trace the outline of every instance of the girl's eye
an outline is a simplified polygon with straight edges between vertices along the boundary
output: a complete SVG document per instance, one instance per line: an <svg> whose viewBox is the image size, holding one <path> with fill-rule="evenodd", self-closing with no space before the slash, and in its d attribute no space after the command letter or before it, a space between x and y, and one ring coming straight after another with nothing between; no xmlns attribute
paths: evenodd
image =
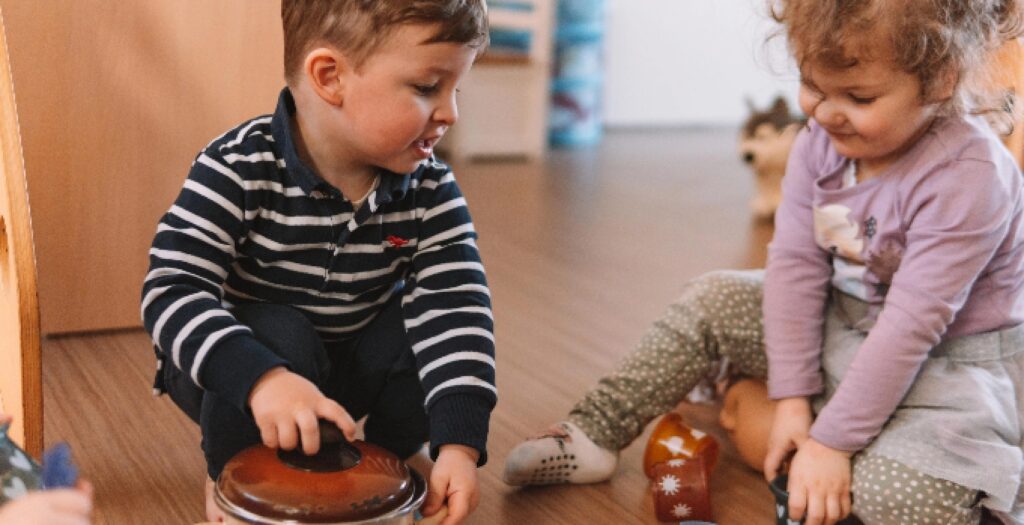
<svg viewBox="0 0 1024 525"><path fill-rule="evenodd" d="M803 82L802 84L809 94L815 98L819 99L824 97L824 93L820 91L817 87L807 82Z"/></svg>
<svg viewBox="0 0 1024 525"><path fill-rule="evenodd" d="M869 105L875 101L878 97L858 97L850 94L850 98L856 105Z"/></svg>
<svg viewBox="0 0 1024 525"><path fill-rule="evenodd" d="M438 84L423 85L425 84L415 84L413 87L420 95L427 96L434 94L438 88Z"/></svg>

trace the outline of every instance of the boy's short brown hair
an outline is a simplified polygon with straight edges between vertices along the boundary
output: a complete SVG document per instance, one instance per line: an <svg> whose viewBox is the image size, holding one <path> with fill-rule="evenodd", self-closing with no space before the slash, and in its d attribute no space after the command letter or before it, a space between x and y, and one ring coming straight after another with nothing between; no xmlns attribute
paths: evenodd
<svg viewBox="0 0 1024 525"><path fill-rule="evenodd" d="M429 42L455 42L482 48L488 44L488 26L485 0L282 0L281 12L284 32L284 60L286 81L292 82L297 77L306 53L318 45L326 44L341 50L359 66L369 57L393 29L403 24L418 24L437 25L437 32Z"/></svg>

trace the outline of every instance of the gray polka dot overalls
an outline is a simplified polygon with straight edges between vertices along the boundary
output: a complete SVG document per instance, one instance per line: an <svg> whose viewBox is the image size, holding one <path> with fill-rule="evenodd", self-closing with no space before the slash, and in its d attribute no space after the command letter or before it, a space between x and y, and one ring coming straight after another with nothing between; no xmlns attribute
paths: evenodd
<svg viewBox="0 0 1024 525"><path fill-rule="evenodd" d="M571 410L569 418L599 445L610 450L620 450L634 440L651 420L673 409L689 391L726 359L737 373L758 378L766 378L768 366L763 344L762 301L763 271L718 271L696 278L685 285L681 295L650 328L633 351L614 372L602 378ZM881 455L870 447L853 457L853 512L867 524L973 524L979 522L982 510L978 503L985 496L981 490L925 473L929 468L913 468L889 447ZM837 337L857 345L854 337ZM832 389L816 403L819 408ZM839 331L845 335L855 322ZM827 335L824 361L829 352ZM885 437L888 426L879 437ZM891 444L893 439L881 439Z"/></svg>

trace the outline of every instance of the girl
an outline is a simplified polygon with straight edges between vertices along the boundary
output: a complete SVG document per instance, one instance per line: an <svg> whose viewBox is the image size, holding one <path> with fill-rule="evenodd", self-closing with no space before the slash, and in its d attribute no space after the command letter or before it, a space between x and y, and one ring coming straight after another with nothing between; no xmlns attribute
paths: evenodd
<svg viewBox="0 0 1024 525"><path fill-rule="evenodd" d="M1021 174L1009 153L977 113L991 106L979 74L988 53L1019 32L1022 13L1018 0L777 0L773 6L801 72L800 105L811 120L791 151L766 272L717 272L694 280L616 372L602 379L548 435L519 444L508 456L504 478L511 484L602 481L613 475L618 451L630 443L651 419L669 410L724 357L745 376L768 377L769 395L778 400L764 468L768 480L779 474L784 460L793 453L789 469L790 517L811 524L832 524L852 512L869 524L978 523L985 507L1009 523L1024 523L1024 505L1017 499L1024 465L1021 448L1024 413L1024 247Z"/></svg>

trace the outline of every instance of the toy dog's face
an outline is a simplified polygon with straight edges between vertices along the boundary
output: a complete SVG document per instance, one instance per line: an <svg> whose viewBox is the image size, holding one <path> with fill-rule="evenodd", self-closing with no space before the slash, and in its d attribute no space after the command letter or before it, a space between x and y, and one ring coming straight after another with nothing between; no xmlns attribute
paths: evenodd
<svg viewBox="0 0 1024 525"><path fill-rule="evenodd" d="M752 110L752 114L744 125L740 136L739 153L742 160L754 170L757 192L751 202L752 210L757 217L767 219L773 215L781 200L781 183L792 144L802 125L802 121L792 116L784 99L779 98L769 110L761 112Z"/></svg>
<svg viewBox="0 0 1024 525"><path fill-rule="evenodd" d="M748 135L745 131L740 139L739 150L741 159L750 166L759 177L772 172L784 172L786 163L793 140L799 128L795 123L781 129L776 128L774 124L765 122L759 125Z"/></svg>

